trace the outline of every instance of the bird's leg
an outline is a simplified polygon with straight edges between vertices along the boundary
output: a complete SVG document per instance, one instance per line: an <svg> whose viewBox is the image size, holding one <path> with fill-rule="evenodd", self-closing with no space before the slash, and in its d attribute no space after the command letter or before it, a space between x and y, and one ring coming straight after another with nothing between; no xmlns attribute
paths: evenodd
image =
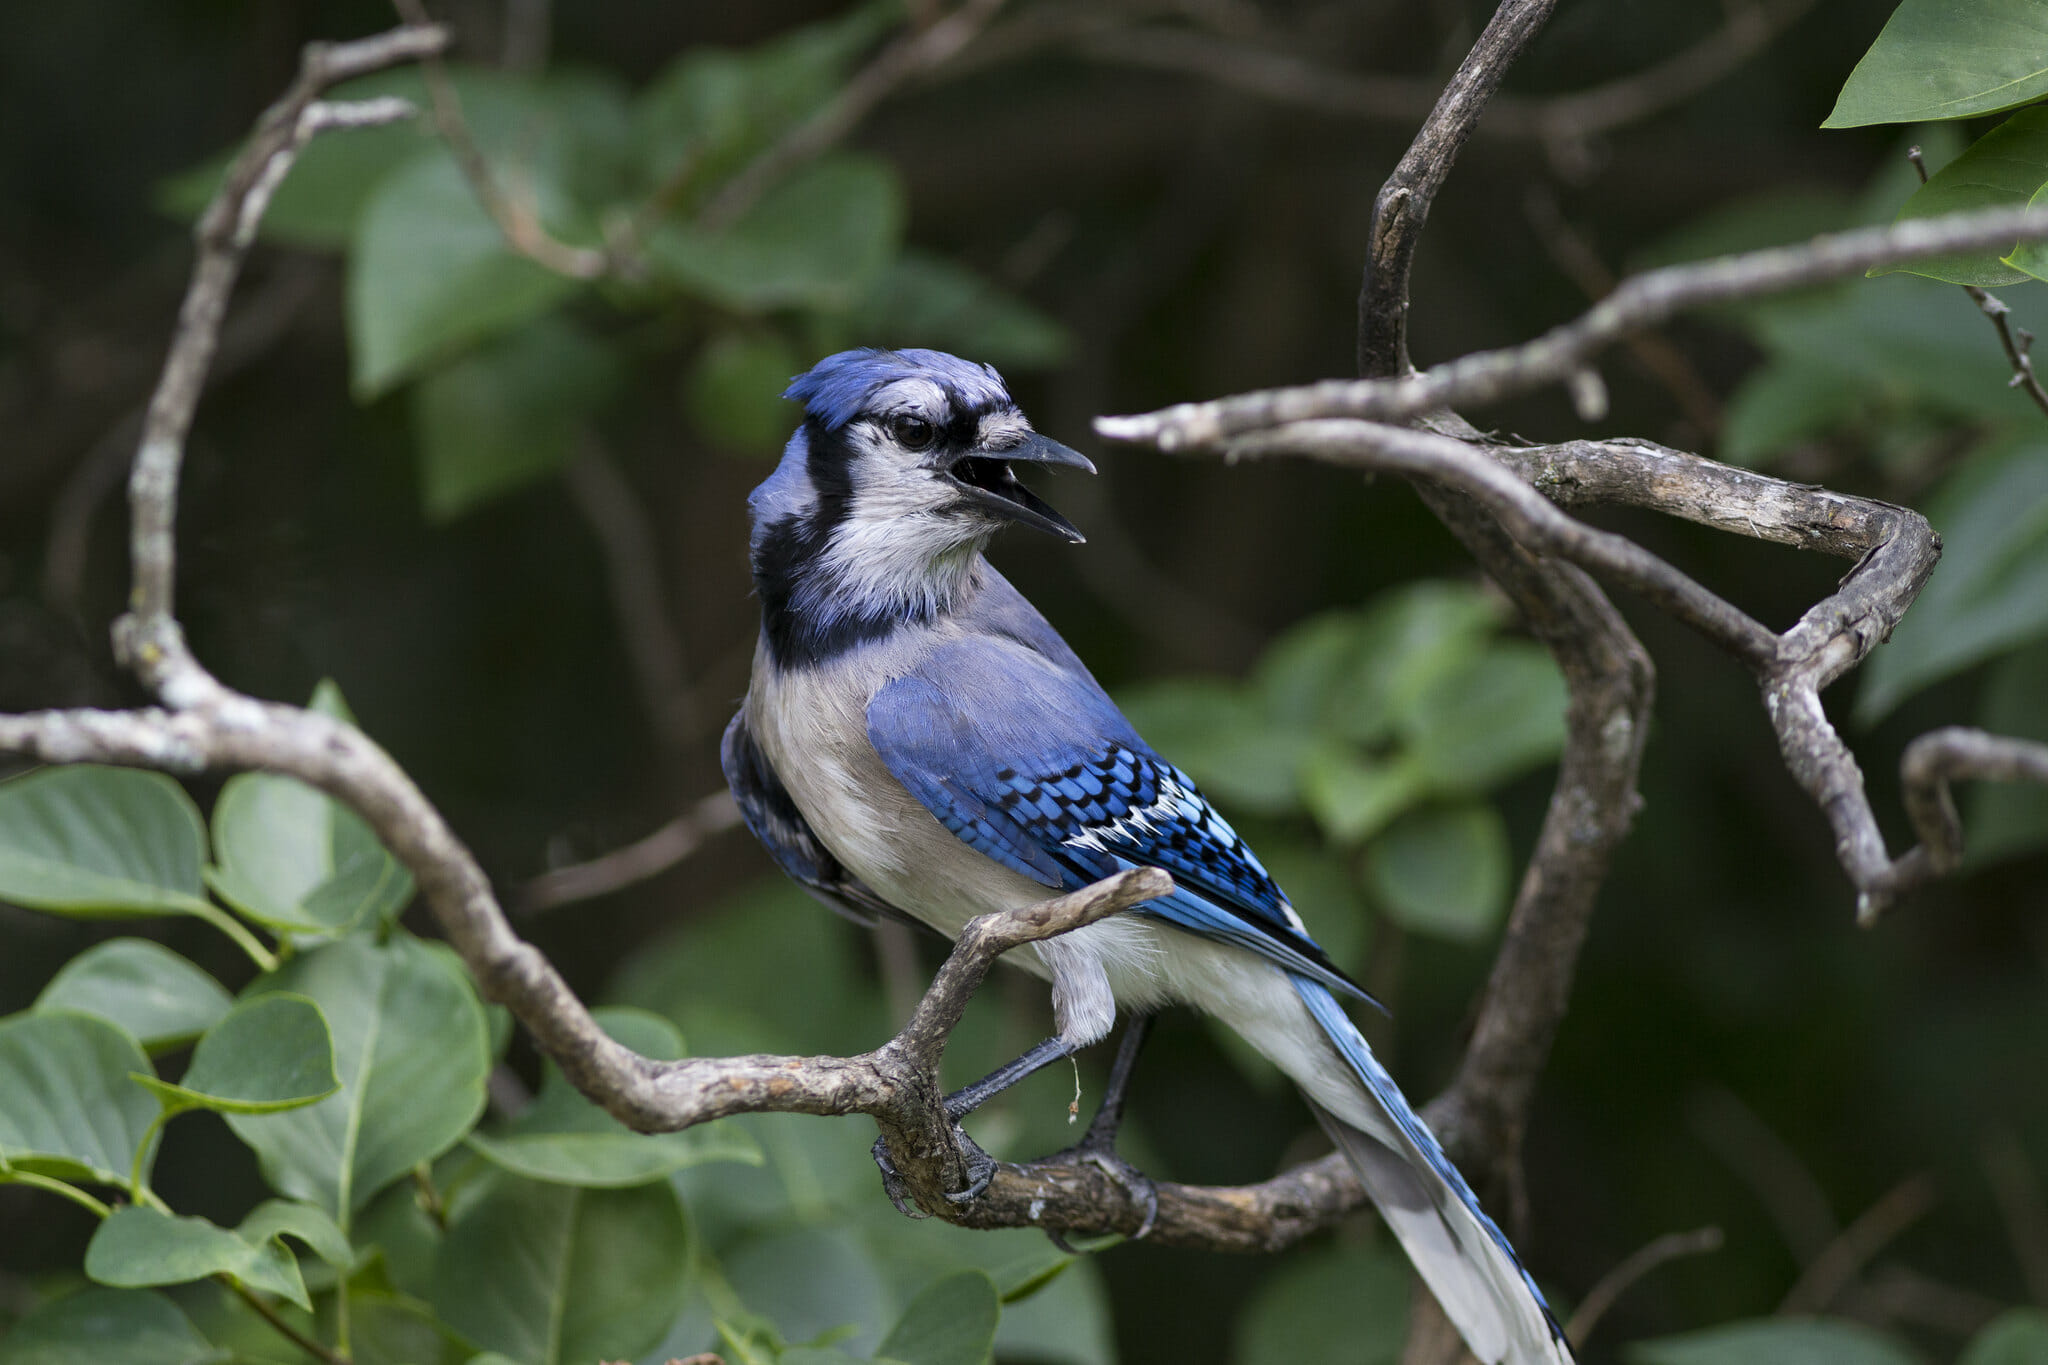
<svg viewBox="0 0 2048 1365"><path fill-rule="evenodd" d="M957 1203L971 1202L987 1189L999 1164L966 1134L958 1123L987 1101L1047 1065L1073 1054L1075 1046L1055 1035L985 1077L945 1097L944 1104L953 1129L953 1137L969 1178L965 1189L946 1193L947 1200ZM879 1138L870 1151L883 1177L885 1190L899 1211L911 1217L923 1217L909 1202L901 1177L888 1153L886 1139Z"/></svg>
<svg viewBox="0 0 2048 1365"><path fill-rule="evenodd" d="M1135 1015L1125 1029L1099 1109L1081 1141L1062 1155L1097 1166L1124 1188L1145 1210L1145 1216L1133 1239L1145 1237L1151 1230L1158 1212L1158 1193L1153 1181L1116 1154L1115 1141L1123 1116L1123 1108L1136 1060L1153 1022L1150 1015ZM1057 1230L1048 1230L1048 1235L1063 1251L1075 1252Z"/></svg>

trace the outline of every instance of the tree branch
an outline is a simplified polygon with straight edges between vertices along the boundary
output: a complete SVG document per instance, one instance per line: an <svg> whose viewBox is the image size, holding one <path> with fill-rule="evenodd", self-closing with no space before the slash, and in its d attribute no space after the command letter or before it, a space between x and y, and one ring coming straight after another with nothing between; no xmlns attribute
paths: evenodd
<svg viewBox="0 0 2048 1365"><path fill-rule="evenodd" d="M1239 434L1301 421L1344 416L1396 423L1441 410L1487 404L1569 379L1588 368L1588 359L1622 336L1699 306L1768 295L1865 273L1869 268L1937 255L2048 239L2048 218L2015 208L1917 219L1815 238L1810 242L1661 268L1632 276L1582 316L1518 346L1473 353L1415 374L1356 380L1327 380L1309 385L1260 391L1204 402L1182 404L1145 414L1099 418L1095 428L1104 438L1149 443L1165 450L1213 448Z"/></svg>
<svg viewBox="0 0 2048 1365"><path fill-rule="evenodd" d="M1546 21L1557 0L1502 0L1499 8L1443 91L1425 123L1376 198L1358 307L1357 372L1362 376L1389 376L1410 372L1406 340L1409 277L1416 248L1430 208L1457 155L1507 71Z"/></svg>

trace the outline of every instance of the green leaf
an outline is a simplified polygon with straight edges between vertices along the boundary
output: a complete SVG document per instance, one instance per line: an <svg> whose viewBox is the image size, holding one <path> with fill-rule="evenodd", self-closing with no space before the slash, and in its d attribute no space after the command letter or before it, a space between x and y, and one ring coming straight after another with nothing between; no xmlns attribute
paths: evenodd
<svg viewBox="0 0 2048 1365"><path fill-rule="evenodd" d="M381 945L355 939L341 940L302 954L253 985L250 995L290 991L318 1004L332 1035L340 1092L307 1107L281 1114L229 1114L228 1125L254 1150L270 1184L281 1193L322 1207L345 1229L351 1217L377 1190L460 1141L482 1111L490 1062L482 1006L460 965L447 950L400 933Z"/></svg>
<svg viewBox="0 0 2048 1365"><path fill-rule="evenodd" d="M2038 241L2018 243L2014 249L2001 259L2000 263L2023 273L2023 277L2029 279L2048 279L2048 248ZM2048 180L2044 182L2027 201L2030 219L2038 220L2039 216L2048 212ZM2025 115L2015 115L2016 119Z"/></svg>
<svg viewBox="0 0 2048 1365"><path fill-rule="evenodd" d="M1892 1337L1860 1324L1839 1320L1778 1318L1729 1324L1693 1333L1630 1344L1623 1354L1630 1365L1918 1365L1918 1357Z"/></svg>
<svg viewBox="0 0 2048 1365"><path fill-rule="evenodd" d="M2048 1311L2036 1308L2014 1308L2000 1314L1973 1337L1958 1361L1958 1365L2037 1365L2048 1358Z"/></svg>
<svg viewBox="0 0 2048 1365"><path fill-rule="evenodd" d="M331 1037L318 1006L304 997L280 992L243 999L199 1040L191 1065L177 1084L140 1076L135 1078L157 1096L168 1115L196 1108L236 1114L266 1114L295 1109L332 1095L339 1089Z"/></svg>
<svg viewBox="0 0 2048 1365"><path fill-rule="evenodd" d="M144 1290L88 1289L38 1305L0 1339L0 1365L199 1365L227 1358L200 1334L182 1312L161 1294Z"/></svg>
<svg viewBox="0 0 2048 1365"><path fill-rule="evenodd" d="M576 291L579 284L510 251L451 157L438 151L420 156L384 180L363 212L350 252L346 302L354 390L361 401L372 400L422 369L480 341L535 319ZM543 181L532 184L541 221L552 228L564 218L560 202Z"/></svg>
<svg viewBox="0 0 2048 1365"><path fill-rule="evenodd" d="M625 1187L645 1184L687 1167L713 1161L761 1162L760 1148L736 1125L718 1123L672 1133L636 1134L577 1092L552 1062L548 1062L535 1103L500 1135L470 1134L469 1145L498 1167L534 1180L588 1187ZM665 1060L684 1057L682 1037L668 1021L643 1011L613 1008L594 1011L592 1015L612 1038L644 1056Z"/></svg>
<svg viewBox="0 0 2048 1365"><path fill-rule="evenodd" d="M236 1231L245 1241L260 1244L272 1238L289 1236L303 1243L326 1263L339 1269L348 1269L355 1259L349 1240L326 1212L312 1205L281 1199L270 1199L261 1203L242 1220Z"/></svg>
<svg viewBox="0 0 2048 1365"><path fill-rule="evenodd" d="M931 253L907 248L882 271L866 297L855 305L854 321L861 334L882 345L933 347L1001 366L1022 369L1048 368L1062 363L1071 348L1071 337L1059 323L966 267Z"/></svg>
<svg viewBox="0 0 2048 1365"><path fill-rule="evenodd" d="M448 521L491 497L525 486L555 471L573 455L580 434L616 393L621 377L612 352L565 319L551 315L482 346L419 382L411 398L414 427L419 444L422 504L430 520Z"/></svg>
<svg viewBox="0 0 2048 1365"><path fill-rule="evenodd" d="M1451 673L1415 698L1405 727L1415 761L1437 790L1479 791L1555 758L1563 745L1566 687L1547 650L1527 641L1496 641L1468 666Z"/></svg>
<svg viewBox="0 0 2048 1365"><path fill-rule="evenodd" d="M715 186L837 93L851 64L898 17L890 4L863 4L838 19L797 29L743 52L697 46L686 51L650 81L633 110L643 179L649 185L663 185L683 169L688 188Z"/></svg>
<svg viewBox="0 0 2048 1365"><path fill-rule="evenodd" d="M36 1011L0 1019L0 1164L48 1175L126 1187L139 1146L149 1137L158 1112L155 1100L129 1080L131 1073L152 1074L150 1064L134 1039L115 1025L93 1015Z"/></svg>
<svg viewBox="0 0 2048 1365"><path fill-rule="evenodd" d="M1956 794L1964 810L1965 857L1974 866L2048 847L2048 786L2026 782L1977 782ZM2038 642L1998 660L1989 671L1979 703L1977 725L1993 733L2048 743L2048 642Z"/></svg>
<svg viewBox="0 0 2048 1365"><path fill-rule="evenodd" d="M2026 205L2048 181L2048 109L2030 109L2014 114L1933 175L1900 208L1898 220L1999 208L2016 209ZM1902 271L1957 284L1997 287L2028 280L2030 274L2001 260L2013 250L2009 248L1933 257L1870 269L1873 276Z"/></svg>
<svg viewBox="0 0 2048 1365"><path fill-rule="evenodd" d="M1214 798L1256 813L1280 815L1299 809L1298 776L1318 745L1315 733L1302 724L1273 720L1255 698L1225 679L1170 679L1120 691L1117 700L1140 733L1188 773Z"/></svg>
<svg viewBox="0 0 2048 1365"><path fill-rule="evenodd" d="M1944 543L1944 555L1913 608L1866 664L1856 706L1857 718L1867 724L1880 719L1908 695L2005 649L2048 634L2048 444L2024 430L1975 450L1926 502L1925 513Z"/></svg>
<svg viewBox="0 0 2048 1365"><path fill-rule="evenodd" d="M690 1255L689 1234L682 1207L671 1186L660 1183L629 1190L579 1189L496 1174L458 1209L437 1258L432 1301L441 1318L476 1344L532 1365L637 1357L657 1344L682 1308Z"/></svg>
<svg viewBox="0 0 2048 1365"><path fill-rule="evenodd" d="M793 347L777 334L729 332L716 337L697 353L684 384L685 406L697 431L719 446L739 453L770 454L780 451L794 424L795 414L781 394L803 365Z"/></svg>
<svg viewBox="0 0 2048 1365"><path fill-rule="evenodd" d="M1506 907L1510 871L1507 832L1497 812L1483 801L1414 811L1394 823L1369 849L1366 864L1367 882L1396 920L1415 932L1467 942L1485 938L1497 925Z"/></svg>
<svg viewBox="0 0 2048 1365"><path fill-rule="evenodd" d="M101 1223L88 1245L84 1260L85 1274L103 1285L132 1288L185 1283L224 1272L255 1288L275 1293L304 1309L312 1307L293 1256L271 1237L252 1242L201 1217L177 1216L146 1206L120 1207Z"/></svg>
<svg viewBox="0 0 2048 1365"><path fill-rule="evenodd" d="M851 153L836 153L818 159L767 191L734 225L716 232L691 223L670 224L652 235L647 244L649 262L660 275L685 292L736 312L757 313L789 307L843 312L853 307L897 251L905 215L902 190L893 170L884 162Z"/></svg>
<svg viewBox="0 0 2048 1365"><path fill-rule="evenodd" d="M2014 108L2048 95L2048 25L2032 0L1978 0L1966 5L1947 0L1903 0L1846 82L1823 128L1964 118Z"/></svg>
<svg viewBox="0 0 2048 1365"><path fill-rule="evenodd" d="M1344 1361L1348 1365L1395 1365L1405 1341L1408 1312L1408 1270L1398 1254L1383 1245L1337 1247L1291 1254L1263 1279L1236 1323L1236 1347L1231 1358L1239 1365L1299 1365L1314 1361Z"/></svg>
<svg viewBox="0 0 2048 1365"><path fill-rule="evenodd" d="M189 960L153 941L135 938L117 938L94 945L65 964L39 994L33 1007L40 1011L71 1011L96 1015L123 1028L151 1051L165 1050L192 1041L226 1013L233 1002L216 980Z"/></svg>
<svg viewBox="0 0 2048 1365"><path fill-rule="evenodd" d="M1794 356L1780 356L1757 367L1742 380L1725 407L1719 454L1725 462L1763 468L1773 458L1798 445L1842 428L1862 412L1870 395L1856 380L1826 366L1809 364Z"/></svg>
<svg viewBox="0 0 2048 1365"><path fill-rule="evenodd" d="M250 772L229 778L212 812L217 864L206 871L208 881L220 895L248 917L281 934L337 934L364 924L384 925L410 901L414 889L411 874L386 851L365 822L346 806L298 779ZM316 686L308 709L353 725L345 700L333 680L323 680Z"/></svg>
<svg viewBox="0 0 2048 1365"><path fill-rule="evenodd" d="M159 773L92 765L46 768L0 783L0 900L81 917L153 915L210 911L199 871L205 854L205 831L193 801L175 781Z"/></svg>
<svg viewBox="0 0 2048 1365"><path fill-rule="evenodd" d="M968 1270L939 1279L916 1296L879 1347L875 1355L902 1361L909 1365L980 1365L990 1354L1002 1311L994 1281L982 1270Z"/></svg>
<svg viewBox="0 0 2048 1365"><path fill-rule="evenodd" d="M1318 750L1304 769L1301 788L1307 807L1330 841L1353 847L1376 834L1427 791L1425 770L1405 756L1384 762L1369 759L1346 745L1331 745Z"/></svg>

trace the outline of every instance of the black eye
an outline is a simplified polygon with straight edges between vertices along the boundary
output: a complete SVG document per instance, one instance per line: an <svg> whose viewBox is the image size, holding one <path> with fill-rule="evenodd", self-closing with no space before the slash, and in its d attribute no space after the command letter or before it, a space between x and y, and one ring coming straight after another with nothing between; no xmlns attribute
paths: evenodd
<svg viewBox="0 0 2048 1365"><path fill-rule="evenodd" d="M904 449L918 453L929 449L937 442L938 432L930 422L911 414L897 414L888 419L887 428L892 438Z"/></svg>

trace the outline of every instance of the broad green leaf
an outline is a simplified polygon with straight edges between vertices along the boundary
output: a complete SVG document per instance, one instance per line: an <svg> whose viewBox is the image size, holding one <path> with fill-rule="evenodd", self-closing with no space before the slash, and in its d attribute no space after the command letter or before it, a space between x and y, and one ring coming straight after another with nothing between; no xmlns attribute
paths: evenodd
<svg viewBox="0 0 2048 1365"><path fill-rule="evenodd" d="M685 404L696 430L720 447L741 453L770 455L781 450L796 422L796 412L781 396L792 376L804 367L793 347L775 332L747 333L734 331L717 336L697 353L684 384Z"/></svg>
<svg viewBox="0 0 2048 1365"><path fill-rule="evenodd" d="M334 1047L319 1007L305 997L279 992L250 997L238 1003L198 1041L191 1065L177 1084L140 1076L136 1078L157 1097L168 1114L195 1108L238 1114L264 1114L296 1109L333 1094L340 1087L334 1066Z"/></svg>
<svg viewBox="0 0 2048 1365"><path fill-rule="evenodd" d="M1448 674L1412 702L1406 729L1413 757L1434 788L1452 791L1480 791L1554 758L1562 747L1567 696L1564 681L1546 649L1527 641L1496 641L1468 666Z"/></svg>
<svg viewBox="0 0 2048 1365"><path fill-rule="evenodd" d="M899 1360L909 1365L979 1365L988 1358L1002 1313L995 1284L984 1271L970 1270L944 1277L930 1285L913 1300L878 1348L876 1357Z"/></svg>
<svg viewBox="0 0 2048 1365"><path fill-rule="evenodd" d="M1395 1365L1406 1338L1409 1273L1399 1254L1381 1244L1293 1252L1262 1279L1236 1324L1236 1345L1231 1357L1239 1365L1303 1365L1307 1362L1342 1360L1348 1365Z"/></svg>
<svg viewBox="0 0 2048 1365"><path fill-rule="evenodd" d="M424 154L384 179L364 210L350 249L346 301L354 390L361 401L374 399L405 379L471 345L536 318L577 290L579 284L511 251L450 156L438 151ZM564 215L559 198L544 181L531 184L543 224L558 226Z"/></svg>
<svg viewBox="0 0 2048 1365"><path fill-rule="evenodd" d="M890 4L863 4L834 20L799 28L745 51L691 47L653 78L638 99L633 115L644 184L663 185L682 170L689 188L715 185L836 94L852 61L880 35L896 17Z"/></svg>
<svg viewBox="0 0 2048 1365"><path fill-rule="evenodd" d="M135 938L117 938L94 945L65 964L43 989L33 1007L40 1011L72 1011L96 1015L115 1023L138 1039L147 1050L164 1050L192 1041L226 1013L233 1001L213 977L182 956L152 941Z"/></svg>
<svg viewBox="0 0 2048 1365"><path fill-rule="evenodd" d="M279 933L335 934L363 924L382 925L411 901L413 878L382 846L366 823L346 806L298 779L250 772L228 779L215 806L212 823L217 864L206 871L214 890L250 918ZM316 686L308 709L353 725L346 703L333 680L323 680Z"/></svg>
<svg viewBox="0 0 2048 1365"><path fill-rule="evenodd" d="M909 248L884 268L866 297L854 308L854 321L862 335L881 345L933 347L1001 366L1023 369L1047 368L1062 363L1072 344L1063 326L966 267L934 254Z"/></svg>
<svg viewBox="0 0 2048 1365"><path fill-rule="evenodd" d="M1460 805L1427 808L1404 815L1370 846L1365 864L1368 883L1396 920L1416 932L1468 942L1483 938L1495 928L1506 906L1510 874L1507 832L1496 810L1482 801Z"/></svg>
<svg viewBox="0 0 2048 1365"><path fill-rule="evenodd" d="M1624 1358L1632 1365L1919 1365L1918 1356L1890 1336L1863 1325L1842 1320L1777 1318L1734 1323L1687 1334L1634 1343L1624 1349Z"/></svg>
<svg viewBox="0 0 2048 1365"><path fill-rule="evenodd" d="M49 767L0 783L0 899L29 907L86 917L170 914L209 910L200 871L205 852L205 831L193 801L175 781L160 773L93 765Z"/></svg>
<svg viewBox="0 0 2048 1365"><path fill-rule="evenodd" d="M901 185L887 163L851 153L835 153L817 160L770 189L734 225L715 232L692 223L670 224L652 235L647 244L649 263L660 275L689 294L744 314L799 307L844 312L856 303L894 255L902 233L905 212Z"/></svg>
<svg viewBox="0 0 2048 1365"><path fill-rule="evenodd" d="M467 977L448 950L399 933L382 945L347 938L302 954L251 986L250 996L288 990L318 1004L333 1037L335 1069L342 1083L341 1091L303 1109L264 1115L229 1114L228 1125L255 1151L269 1183L282 1194L321 1206L345 1229L351 1217L378 1189L457 1143L482 1112L490 1063L483 1010Z"/></svg>
<svg viewBox="0 0 2048 1365"><path fill-rule="evenodd" d="M2025 206L2048 181L2048 109L2028 109L2015 114L1929 178L1900 208L1898 220L1999 208L2015 209ZM1871 268L1870 275L1904 272L1958 284L1998 287L2029 279L2029 273L2000 259L2012 253L2010 247L1965 254L1954 254Z"/></svg>
<svg viewBox="0 0 2048 1365"><path fill-rule="evenodd" d="M1895 408L1909 404L1934 414L1960 419L2020 423L2039 416L2024 397L2005 383L2012 369L1978 308L1957 289L1911 276L1895 275L1850 285L1756 312L1750 320L1754 337L1772 356L1831 371ZM2016 326L2048 326L2042 301L2020 293L2008 299Z"/></svg>
<svg viewBox="0 0 2048 1365"><path fill-rule="evenodd" d="M147 1139L158 1112L155 1100L129 1079L132 1073L153 1074L147 1058L130 1034L101 1018L87 1014L36 1011L0 1020L0 1164L67 1179L126 1186L139 1146ZM141 1166L146 1179L149 1165L147 1156Z"/></svg>
<svg viewBox="0 0 2048 1365"><path fill-rule="evenodd" d="M646 1184L681 1169L709 1161L741 1161L757 1165L762 1159L758 1146L735 1125L719 1123L672 1133L640 1135L579 1094L550 1060L546 1065L539 1094L528 1110L501 1134L471 1133L468 1144L495 1165L530 1179L588 1187L623 1187ZM685 1055L681 1036L667 1020L642 1011L612 1008L592 1012L609 1036L645 1056L668 1061Z"/></svg>
<svg viewBox="0 0 2048 1365"><path fill-rule="evenodd" d="M1797 356L1781 356L1756 367L1738 386L1725 407L1719 454L1724 461L1755 468L1803 442L1840 429L1864 411L1870 396L1864 386L1833 368L1803 363Z"/></svg>
<svg viewBox="0 0 2048 1365"><path fill-rule="evenodd" d="M2038 1308L2016 1308L2008 1310L1993 1320L1973 1337L1960 1358L1957 1365L2037 1365L2048 1360L2048 1312Z"/></svg>
<svg viewBox="0 0 2048 1365"><path fill-rule="evenodd" d="M354 1255L349 1240L326 1212L312 1205L279 1199L270 1199L261 1203L242 1220L236 1231L244 1240L259 1244L269 1239L288 1236L301 1242L331 1266L345 1270L353 1263Z"/></svg>
<svg viewBox="0 0 2048 1365"><path fill-rule="evenodd" d="M355 1365L487 1365L494 1357L476 1354L475 1346L440 1321L426 1305L417 1300L378 1288L361 1288L351 1290L349 1305L351 1358ZM513 1365L530 1365L522 1360Z"/></svg>
<svg viewBox="0 0 2048 1365"><path fill-rule="evenodd" d="M1943 539L1944 555L1912 610L1867 662L1856 705L1857 717L1871 724L1919 689L2008 648L2048 634L2048 443L2024 429L2009 438L1991 442L1972 454L1925 503L1926 516Z"/></svg>
<svg viewBox="0 0 2048 1365"><path fill-rule="evenodd" d="M419 444L421 499L429 519L446 522L493 496L520 488L554 472L572 456L580 433L618 390L618 367L610 351L561 316L548 316L485 344L423 379L411 395L414 430Z"/></svg>
<svg viewBox="0 0 2048 1365"><path fill-rule="evenodd" d="M1986 782L1969 783L1955 794L1964 813L1965 857L1973 864L1982 864L2048 846L2048 786L2026 782ZM1988 672L1976 719L1979 726L1993 733L2048 743L2048 642L2038 642L1998 660Z"/></svg>
<svg viewBox="0 0 2048 1365"><path fill-rule="evenodd" d="M827 1347L791 1346L776 1356L777 1365L911 1365L886 1356L864 1357Z"/></svg>
<svg viewBox="0 0 2048 1365"><path fill-rule="evenodd" d="M2024 273L2023 277L2030 279L2048 279L2048 248L2038 241L2018 243L2013 250L2000 260L2000 264ZM2028 199L2029 218L2037 221L2042 214L2048 214L2048 179ZM2015 115L2016 120L2026 115Z"/></svg>
<svg viewBox="0 0 2048 1365"><path fill-rule="evenodd" d="M657 1344L682 1307L690 1257L689 1234L682 1206L666 1182L628 1190L584 1189L530 1181L500 1173L457 1210L437 1259L432 1298L438 1316L471 1341L531 1365L559 1365L639 1356Z"/></svg>
<svg viewBox="0 0 2048 1365"><path fill-rule="evenodd" d="M1975 0L1967 5L1948 0L1904 0L1849 77L1823 127L1831 128L1962 118L2015 108L2048 95L2048 18L2032 0Z"/></svg>
<svg viewBox="0 0 2048 1365"><path fill-rule="evenodd" d="M293 1255L269 1236L252 1242L201 1217L176 1216L148 1207L133 1205L117 1209L101 1223L85 1250L84 1273L103 1285L132 1288L185 1283L219 1273L229 1274L251 1286L280 1296L307 1310L311 1305Z"/></svg>
<svg viewBox="0 0 2048 1365"><path fill-rule="evenodd" d="M1384 762L1370 759L1348 745L1334 744L1320 748L1303 768L1302 791L1306 805L1328 838L1341 845L1354 846L1375 834L1427 792L1427 776L1423 768L1404 755Z"/></svg>
<svg viewBox="0 0 2048 1365"><path fill-rule="evenodd" d="M818 1222L812 1225L752 1237L722 1253L720 1262L732 1291L747 1309L775 1324L787 1337L809 1341L851 1324L860 1328L842 1347L862 1354L871 1350L898 1302L883 1279L884 1268L845 1223Z"/></svg>
<svg viewBox="0 0 2048 1365"><path fill-rule="evenodd" d="M90 1288L39 1305L0 1338L0 1365L160 1365L208 1365L227 1357L200 1334L182 1312L161 1294L146 1290Z"/></svg>
<svg viewBox="0 0 2048 1365"><path fill-rule="evenodd" d="M1141 734L1222 803L1262 814L1287 814L1299 808L1298 776L1319 742L1305 720L1275 720L1243 689L1228 680L1195 678L1159 681L1119 692L1118 701Z"/></svg>

